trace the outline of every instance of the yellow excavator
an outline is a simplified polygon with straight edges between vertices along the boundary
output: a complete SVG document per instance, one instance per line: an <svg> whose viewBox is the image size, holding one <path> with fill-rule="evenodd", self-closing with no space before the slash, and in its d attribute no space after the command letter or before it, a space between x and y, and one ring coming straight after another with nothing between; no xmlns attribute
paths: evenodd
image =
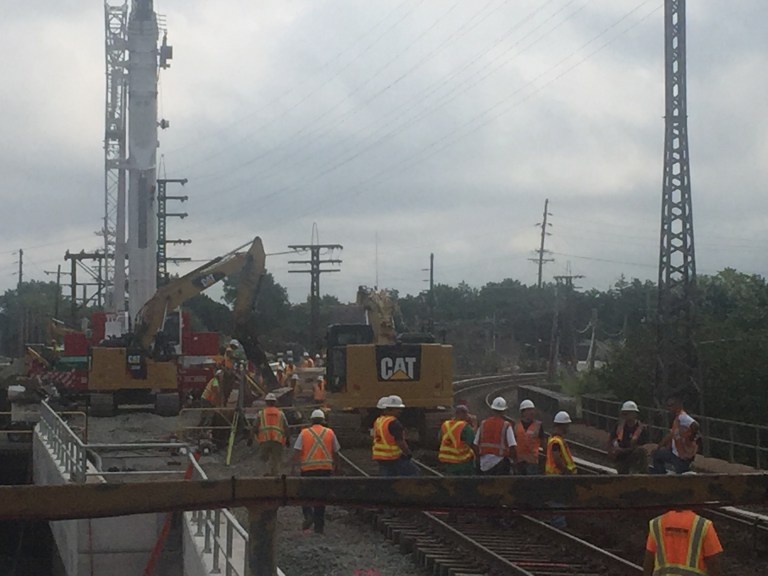
<svg viewBox="0 0 768 576"><path fill-rule="evenodd" d="M376 290L361 286L358 291L357 302L365 311L366 324L336 324L329 326L327 334L327 403L331 409L330 423L348 443L364 438L378 413L375 407L381 396L399 395L407 406L400 418L405 426L416 431L422 444L428 445L436 441L440 424L450 413L453 402L452 346L437 343L431 334L398 334L395 327L396 303L390 291Z"/></svg>
<svg viewBox="0 0 768 576"><path fill-rule="evenodd" d="M154 398L157 413L163 415L177 414L181 405L179 377L180 358L173 349L163 329L166 322L181 304L228 276L238 272L242 274L237 296L245 300L235 306L251 306L261 278L265 271L265 254L261 239L256 236L247 252L235 251L215 259L160 288L139 312L134 331L119 339L104 342L91 348L88 381L88 393L92 415L111 415L119 403L145 403L149 399ZM263 373L263 366L269 367L254 335L250 335L248 340L255 363Z"/></svg>

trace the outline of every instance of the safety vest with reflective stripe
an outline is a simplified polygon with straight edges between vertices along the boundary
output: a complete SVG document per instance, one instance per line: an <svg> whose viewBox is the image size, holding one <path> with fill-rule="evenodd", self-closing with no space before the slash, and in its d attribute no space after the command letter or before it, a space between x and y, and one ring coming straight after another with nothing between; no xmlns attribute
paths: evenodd
<svg viewBox="0 0 768 576"><path fill-rule="evenodd" d="M441 426L441 440L438 457L440 462L455 464L468 462L473 459L473 452L470 446L460 438L464 429L469 424L466 420L445 420Z"/></svg>
<svg viewBox="0 0 768 576"><path fill-rule="evenodd" d="M477 442L480 455L491 454L501 457L505 457L509 456L510 452L507 442L507 431L511 424L500 416L491 416L481 422L478 432L479 437Z"/></svg>
<svg viewBox="0 0 768 576"><path fill-rule="evenodd" d="M688 545L685 554L685 563L671 563L668 559L669 551L676 543L665 539L664 523L665 515L654 518L650 523L650 532L656 543L655 566L652 576L700 576L708 573L699 567L702 562L704 537L712 522L691 512L691 527L688 533ZM676 556L682 559L681 549Z"/></svg>
<svg viewBox="0 0 768 576"><path fill-rule="evenodd" d="M533 464L539 464L538 456L540 448L540 439L541 421L533 421L526 430L521 421L515 423L514 431L517 444L516 451L518 460Z"/></svg>
<svg viewBox="0 0 768 576"><path fill-rule="evenodd" d="M285 431L283 427L283 418L282 411L278 408L272 406L268 406L261 411L259 416L260 420L258 434L257 438L259 442L271 441L275 441L284 445L286 442Z"/></svg>
<svg viewBox="0 0 768 576"><path fill-rule="evenodd" d="M698 445L693 434L691 434L690 428L683 429L679 424L680 416L686 414L683 410L674 419L672 427L672 441L677 451L679 457L685 460L691 460L695 457L698 450Z"/></svg>
<svg viewBox="0 0 768 576"><path fill-rule="evenodd" d="M221 388L220 383L217 377L213 377L207 384L202 394L202 398L212 405L217 407L221 406Z"/></svg>
<svg viewBox="0 0 768 576"><path fill-rule="evenodd" d="M630 437L632 440L637 441L642 433L644 429L644 425L637 421L635 430ZM623 441L625 425L622 421L617 428L617 440L619 444Z"/></svg>
<svg viewBox="0 0 768 576"><path fill-rule="evenodd" d="M576 466L568 446L563 438L559 435L551 434L547 442L545 471L546 474L560 474L564 473L558 467L554 459L553 446L557 444L560 448L560 453L568 471L572 473L576 471Z"/></svg>
<svg viewBox="0 0 768 576"><path fill-rule="evenodd" d="M373 432L374 430L372 452L372 459L379 461L390 461L399 459L402 454L402 452L389 430L389 424L397 419L394 416L388 415L378 417L374 423Z"/></svg>
<svg viewBox="0 0 768 576"><path fill-rule="evenodd" d="M334 434L331 429L318 424L316 424L301 431L301 471L320 470L333 470L333 446Z"/></svg>

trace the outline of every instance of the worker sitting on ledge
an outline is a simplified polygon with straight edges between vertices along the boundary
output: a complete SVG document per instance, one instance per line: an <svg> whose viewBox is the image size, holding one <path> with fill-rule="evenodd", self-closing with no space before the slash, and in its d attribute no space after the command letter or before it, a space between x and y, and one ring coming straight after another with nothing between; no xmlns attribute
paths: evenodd
<svg viewBox="0 0 768 576"><path fill-rule="evenodd" d="M608 453L615 461L615 466L618 474L646 474L648 470L648 461L647 454L642 445L648 444L648 432L646 426L638 420L639 410L637 404L632 401L627 401L622 404L619 421L611 434Z"/></svg>
<svg viewBox="0 0 768 576"><path fill-rule="evenodd" d="M666 474L668 463L672 466L676 474L682 474L689 471L698 451L699 425L684 409L681 399L676 396L670 396L667 401L667 408L675 417L670 431L659 444L653 455L653 474Z"/></svg>

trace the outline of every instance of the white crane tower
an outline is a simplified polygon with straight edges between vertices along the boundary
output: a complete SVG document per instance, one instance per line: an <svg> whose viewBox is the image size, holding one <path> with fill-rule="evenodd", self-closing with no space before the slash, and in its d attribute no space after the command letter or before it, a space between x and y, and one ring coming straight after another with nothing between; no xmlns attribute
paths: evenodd
<svg viewBox="0 0 768 576"><path fill-rule="evenodd" d="M158 86L158 68L167 68L173 53L164 36L160 46L158 16L153 9L153 0L132 0L128 13L128 0L116 5L107 0L105 4L107 78L105 150L105 217L104 236L106 254L114 256L114 264L108 269L106 279L111 311L120 313L125 310L125 258L128 258L127 271L128 311L133 320L143 305L156 292L157 246L156 163L158 143L158 126L167 127L167 121L159 122L157 114ZM126 240L126 213L128 235Z"/></svg>

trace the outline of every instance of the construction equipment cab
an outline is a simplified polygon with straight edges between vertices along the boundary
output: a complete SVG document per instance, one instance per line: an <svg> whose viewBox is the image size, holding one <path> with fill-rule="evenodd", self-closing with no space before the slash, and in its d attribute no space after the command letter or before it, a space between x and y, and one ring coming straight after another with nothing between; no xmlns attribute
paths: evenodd
<svg viewBox="0 0 768 576"><path fill-rule="evenodd" d="M422 443L436 442L439 427L453 404L452 346L436 343L430 334L396 334L392 312L396 308L386 291L375 291L361 287L358 293L358 301L366 310L366 324L337 324L329 326L327 334L327 403L332 409L330 420L335 429L348 435L364 435L377 415L376 403L382 396L399 395L407 407L400 418L405 426L416 430Z"/></svg>

